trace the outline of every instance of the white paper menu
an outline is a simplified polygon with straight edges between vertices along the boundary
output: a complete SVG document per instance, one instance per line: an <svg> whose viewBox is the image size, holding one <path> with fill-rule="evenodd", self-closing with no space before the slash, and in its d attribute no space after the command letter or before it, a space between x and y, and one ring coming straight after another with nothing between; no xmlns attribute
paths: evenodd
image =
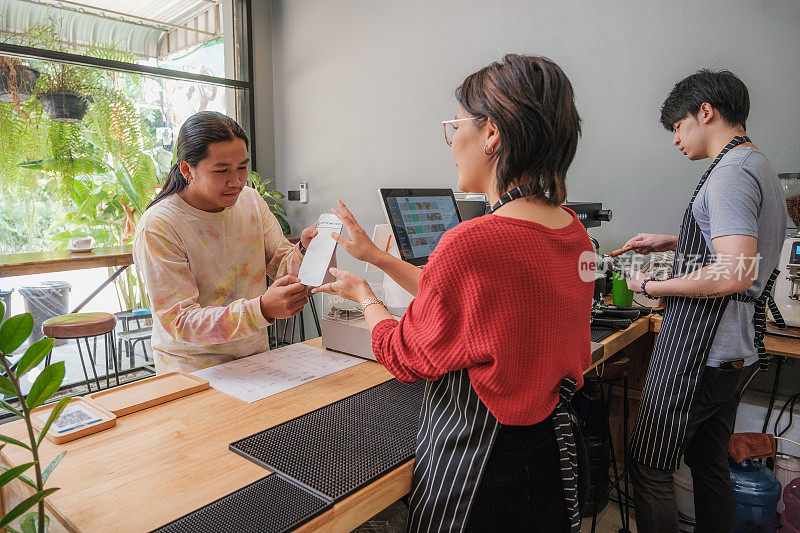
<svg viewBox="0 0 800 533"><path fill-rule="evenodd" d="M253 402L364 362L363 359L311 346L304 343L296 343L281 348L231 361L223 364L192 372L192 374L209 381L211 387L246 402Z"/></svg>
<svg viewBox="0 0 800 533"><path fill-rule="evenodd" d="M303 258L299 271L299 277L302 284L312 287L318 287L335 279L329 272L329 268L336 266L335 252L337 243L330 234L334 232L341 234L342 222L333 214L321 214L318 221L317 234L311 241Z"/></svg>

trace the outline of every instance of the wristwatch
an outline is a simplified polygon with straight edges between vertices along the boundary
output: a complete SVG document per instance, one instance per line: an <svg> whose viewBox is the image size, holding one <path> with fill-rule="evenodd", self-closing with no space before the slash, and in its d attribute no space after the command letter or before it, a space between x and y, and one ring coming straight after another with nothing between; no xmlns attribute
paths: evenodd
<svg viewBox="0 0 800 533"><path fill-rule="evenodd" d="M302 241L298 241L299 251L300 249L301 254L305 255L307 249L303 246Z"/></svg>
<svg viewBox="0 0 800 533"><path fill-rule="evenodd" d="M646 297L649 299L654 300L658 299L658 297L655 297L649 294L646 290L646 283L650 281L660 281L659 279L652 277L648 277L642 282L641 287L641 293Z"/></svg>

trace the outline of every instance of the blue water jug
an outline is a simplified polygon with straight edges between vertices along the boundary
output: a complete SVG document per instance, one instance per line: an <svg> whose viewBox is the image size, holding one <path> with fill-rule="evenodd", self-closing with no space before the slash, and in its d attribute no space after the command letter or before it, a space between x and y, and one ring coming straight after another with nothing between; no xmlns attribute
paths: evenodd
<svg viewBox="0 0 800 533"><path fill-rule="evenodd" d="M774 473L762 464L750 459L737 464L729 457L729 466L736 504L735 513L734 533L749 533L758 532L771 533L775 532L775 520L777 505L781 492L781 487Z"/></svg>

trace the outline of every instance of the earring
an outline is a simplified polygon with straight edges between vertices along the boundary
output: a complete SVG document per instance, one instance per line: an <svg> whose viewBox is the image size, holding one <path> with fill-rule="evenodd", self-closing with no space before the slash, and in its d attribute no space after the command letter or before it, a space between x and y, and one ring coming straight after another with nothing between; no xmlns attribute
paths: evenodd
<svg viewBox="0 0 800 533"><path fill-rule="evenodd" d="M491 152L489 151L487 151L487 145L484 145L483 150L485 154L490 156L491 155L494 153L494 148L492 148Z"/></svg>

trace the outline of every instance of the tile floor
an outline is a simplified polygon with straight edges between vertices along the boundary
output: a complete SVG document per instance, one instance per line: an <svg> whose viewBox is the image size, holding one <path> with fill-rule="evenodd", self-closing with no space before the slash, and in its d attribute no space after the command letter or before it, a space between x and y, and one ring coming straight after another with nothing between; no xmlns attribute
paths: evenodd
<svg viewBox="0 0 800 533"><path fill-rule="evenodd" d="M618 533L622 527L622 523L618 505L614 502L609 502L605 509L599 513L598 521L595 531L597 533ZM583 518L581 532L591 532L591 518ZM631 533L636 533L637 531L633 514L633 509L631 509L631 522L630 527Z"/></svg>

